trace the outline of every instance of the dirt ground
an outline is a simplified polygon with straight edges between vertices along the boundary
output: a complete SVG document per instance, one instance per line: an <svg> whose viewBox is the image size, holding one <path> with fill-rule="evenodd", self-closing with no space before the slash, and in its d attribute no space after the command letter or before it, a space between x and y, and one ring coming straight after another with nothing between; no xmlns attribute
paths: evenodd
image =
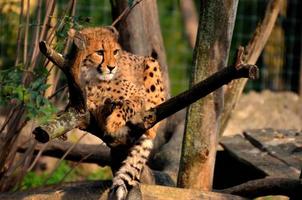
<svg viewBox="0 0 302 200"><path fill-rule="evenodd" d="M226 128L224 135L231 135L240 133L244 130L249 129L268 128L281 129L293 129L302 130L302 101L300 97L296 94L291 92L272 92L267 90L259 93L255 92L251 92L247 94L242 95L239 103L236 107Z"/></svg>

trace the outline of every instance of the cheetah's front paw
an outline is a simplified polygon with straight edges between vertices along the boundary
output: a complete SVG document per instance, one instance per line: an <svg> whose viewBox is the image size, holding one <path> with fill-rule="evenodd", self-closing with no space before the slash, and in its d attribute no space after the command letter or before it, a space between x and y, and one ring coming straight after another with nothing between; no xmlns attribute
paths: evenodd
<svg viewBox="0 0 302 200"><path fill-rule="evenodd" d="M121 100L113 100L109 98L106 98L104 102L103 111L102 109L102 114L107 117L111 115L115 109L119 109L123 106L124 102Z"/></svg>
<svg viewBox="0 0 302 200"><path fill-rule="evenodd" d="M121 182L119 184L115 183L114 182L110 190L109 195L109 200L142 200L142 194L139 186L133 186L128 192L128 190L124 182L121 179Z"/></svg>
<svg viewBox="0 0 302 200"><path fill-rule="evenodd" d="M121 128L125 126L126 122L125 121L122 117L121 114L115 111L113 111L113 112L108 118L107 116L106 123L106 132L109 134L113 134L118 133L118 132Z"/></svg>
<svg viewBox="0 0 302 200"><path fill-rule="evenodd" d="M124 182L122 181L118 183L113 183L112 187L111 188L109 194L109 198L107 199L112 200L125 200L127 196L128 192L127 188Z"/></svg>

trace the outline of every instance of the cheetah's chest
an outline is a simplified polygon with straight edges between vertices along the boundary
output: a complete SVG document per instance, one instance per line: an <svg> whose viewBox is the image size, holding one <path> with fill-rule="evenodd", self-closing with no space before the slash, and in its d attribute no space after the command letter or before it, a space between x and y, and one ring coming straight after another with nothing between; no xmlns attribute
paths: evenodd
<svg viewBox="0 0 302 200"><path fill-rule="evenodd" d="M87 100L88 110L92 111L99 107L103 105L106 99L110 99L114 101L130 100L134 96L140 96L142 99L145 95L145 92L143 88L135 85L132 83L126 80L113 80L115 81L110 81L95 83L91 83L86 86Z"/></svg>

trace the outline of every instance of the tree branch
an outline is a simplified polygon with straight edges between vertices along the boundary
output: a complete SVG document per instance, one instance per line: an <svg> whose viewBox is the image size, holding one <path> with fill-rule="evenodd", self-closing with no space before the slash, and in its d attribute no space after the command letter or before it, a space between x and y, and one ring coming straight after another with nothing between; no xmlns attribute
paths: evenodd
<svg viewBox="0 0 302 200"><path fill-rule="evenodd" d="M58 114L56 118L52 119L47 122L43 124L42 124L33 130L33 134L35 135L35 139L39 141L40 142L45 143L49 141L50 140L54 139L63 135L74 128L85 129L89 123L90 117L90 113L88 112L79 112L71 107L67 110L67 111L59 113Z"/></svg>
<svg viewBox="0 0 302 200"><path fill-rule="evenodd" d="M195 4L193 0L180 0L180 7L181 13L183 20L184 25L186 34L188 39L188 42L191 48L193 49L195 45L197 33L198 25L198 17L197 12L195 8Z"/></svg>
<svg viewBox="0 0 302 200"><path fill-rule="evenodd" d="M188 90L172 98L150 110L140 114L142 117L143 123L133 125L130 120L129 126L136 131L137 136L135 137L140 137L142 133L143 133L150 128L160 121L173 114L188 106L196 101L201 98L204 97L214 91L218 88L226 84L235 79L243 78L256 79L258 76L258 70L257 66L253 65L244 64L242 59L243 53L243 47L240 47L238 51L236 62L234 66L226 67L219 71L215 73L206 79L198 83ZM138 129L142 129L139 132Z"/></svg>
<svg viewBox="0 0 302 200"><path fill-rule="evenodd" d="M91 181L89 182L79 182L69 183L61 185L57 185L41 188L34 189L27 191L22 191L11 193L0 193L0 199L5 200L15 200L22 199L27 200L31 199L40 200L51 199L55 200L72 199L78 199L82 200L87 199L91 199L108 200L108 189L112 183L109 181ZM149 185L141 184L140 189L144 200L159 200L166 199L164 200L185 199L201 199L222 200L220 199L229 200L243 200L244 198L228 194L224 194L212 192L207 192L189 189L183 189L172 187L167 187L155 185ZM137 196L134 194L131 199L137 199Z"/></svg>
<svg viewBox="0 0 302 200"><path fill-rule="evenodd" d="M69 104L65 112L58 113L56 117L48 122L34 129L33 133L38 141L45 143L50 140L58 137L64 134L74 128L85 129L88 125L90 121L90 114L87 110L85 93L82 89L80 83L79 77L80 65L82 58L83 51L74 44L72 46L67 58L63 58L63 56L50 47L45 41L41 41L39 45L41 53L45 55L48 59L60 68L64 73L67 79L69 92Z"/></svg>
<svg viewBox="0 0 302 200"><path fill-rule="evenodd" d="M244 59L245 63L251 64L255 64L263 49L269 37L277 19L281 6L282 0L270 0L267 6L264 18L255 31L245 50L244 55ZM221 124L220 135L222 135L227 125L228 119L230 118L232 111L237 103L247 82L247 79L240 79L235 81L228 85L227 90L225 94L225 102L224 107L221 118Z"/></svg>
<svg viewBox="0 0 302 200"><path fill-rule="evenodd" d="M190 89L147 111L138 114L131 119L127 124L130 128L130 136L132 137L138 138L147 130L160 121L184 108L201 98L209 94L218 88L226 84L235 79L242 78L256 79L258 75L258 68L254 65L248 65L243 63L242 56L243 50L242 49L238 52L236 65L227 67L204 80L198 83ZM88 112L86 109L86 103L84 93L81 89L79 82L76 78L78 77L78 73L70 73L70 69L66 75L67 77L69 89L75 95L70 95L70 101L72 101L71 108L78 106L78 109L70 109L65 113L58 116L58 118L35 129L33 133L35 134L37 140L41 142L46 142L50 139L56 138L74 128L86 129L89 123L93 128L89 131L98 137L101 135L94 125L93 118L89 118ZM72 58L75 60L68 61L69 65L64 66L71 66L71 69L76 67L77 69L81 58ZM48 55L51 60L55 60L55 57L50 57L57 54L53 53ZM126 140L120 140L120 144L126 144ZM110 140L113 138L100 138L106 141L106 139ZM41 52L51 52L50 50Z"/></svg>
<svg viewBox="0 0 302 200"><path fill-rule="evenodd" d="M284 195L294 199L302 199L301 190L302 192L302 181L297 179L281 178L264 178L266 179L261 179L249 181L245 183L229 188L223 190L219 190L219 192L227 193L253 199L254 198L262 196L273 195Z"/></svg>
<svg viewBox="0 0 302 200"><path fill-rule="evenodd" d="M43 41L39 43L39 47L42 54L43 54L52 62L57 66L63 71L65 71L65 60L62 55L58 53L47 45L45 41Z"/></svg>
<svg viewBox="0 0 302 200"><path fill-rule="evenodd" d="M82 161L82 162L87 163L94 163L99 165L102 166L110 165L110 150L107 146L103 145L81 144L77 144L67 155L64 159L77 162L79 161L89 154L92 154L87 158ZM56 141L50 141L45 148L42 153L43 156L50 156L56 158L61 158L65 153L72 145L72 143L70 142ZM37 144L34 150L33 154L36 156L43 147L43 144ZM24 153L30 146L28 145L18 146L18 152L20 153Z"/></svg>

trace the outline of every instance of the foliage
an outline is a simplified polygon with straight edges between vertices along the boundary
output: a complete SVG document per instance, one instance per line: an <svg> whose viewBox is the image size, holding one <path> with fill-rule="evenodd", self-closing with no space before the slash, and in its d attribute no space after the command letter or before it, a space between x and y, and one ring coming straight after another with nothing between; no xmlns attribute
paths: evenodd
<svg viewBox="0 0 302 200"><path fill-rule="evenodd" d="M189 48L188 42L185 38L184 30L181 18L181 15L178 0L166 0L164 1L157 1L158 4L160 23L167 56L167 60L169 68L169 73L171 84L171 89L172 95L176 95L185 90L188 89L188 76L191 72L192 54L192 49Z"/></svg>
<svg viewBox="0 0 302 200"><path fill-rule="evenodd" d="M46 173L38 174L32 171L27 173L24 178L21 184L21 189L28 189L45 185L46 184L55 184L60 183L64 178L64 181L68 181L87 180L107 180L111 178L112 178L111 172L110 168L106 167L105 168L101 168L95 171L83 174L82 169L73 169L73 168L69 163L69 162L63 160L60 164L59 166L50 178L46 181L50 173ZM66 176L67 172L69 174Z"/></svg>
<svg viewBox="0 0 302 200"><path fill-rule="evenodd" d="M42 186L45 184L52 184L58 183L64 178L65 174L71 170L71 168L68 164L67 161L62 161L59 166L53 174L46 182L47 177L48 179L49 174L45 173L43 173L39 175L34 172L28 172L25 176L21 185L22 185L22 189L27 189L35 187ZM67 180L72 181L74 178L76 173L72 172L68 175Z"/></svg>
<svg viewBox="0 0 302 200"><path fill-rule="evenodd" d="M32 172L27 172L24 178L23 177L23 182L21 184L21 189L27 189L41 186L43 185L44 175L40 175L40 176L36 174L37 173L30 171Z"/></svg>
<svg viewBox="0 0 302 200"><path fill-rule="evenodd" d="M25 107L28 119L37 119L42 122L49 118L52 114L56 112L55 108L48 99L44 97L44 92L49 86L45 82L48 72L44 67L40 67L36 68L33 72L27 71L23 69L23 65L17 65L19 66L10 67L6 69L0 71L0 106L5 106L9 105L13 106L22 105ZM31 84L26 86L24 78L27 73L32 80Z"/></svg>
<svg viewBox="0 0 302 200"><path fill-rule="evenodd" d="M91 19L89 17L77 16L71 16L65 15L64 17L63 15L62 22L63 26L58 28L56 32L56 37L58 42L56 44L56 49L58 52L62 52L64 48L66 43L66 39L68 38L68 31L71 29L79 30L81 29L88 24L89 24Z"/></svg>
<svg viewBox="0 0 302 200"><path fill-rule="evenodd" d="M3 66L12 65L15 57L16 51L15 52L16 47L17 33L18 28L19 10L19 6L17 2L10 2L3 0L5 1L1 1L0 6L0 70Z"/></svg>
<svg viewBox="0 0 302 200"><path fill-rule="evenodd" d="M106 167L102 168L89 174L87 177L87 180L107 180L112 178L112 176L111 169L109 167Z"/></svg>

